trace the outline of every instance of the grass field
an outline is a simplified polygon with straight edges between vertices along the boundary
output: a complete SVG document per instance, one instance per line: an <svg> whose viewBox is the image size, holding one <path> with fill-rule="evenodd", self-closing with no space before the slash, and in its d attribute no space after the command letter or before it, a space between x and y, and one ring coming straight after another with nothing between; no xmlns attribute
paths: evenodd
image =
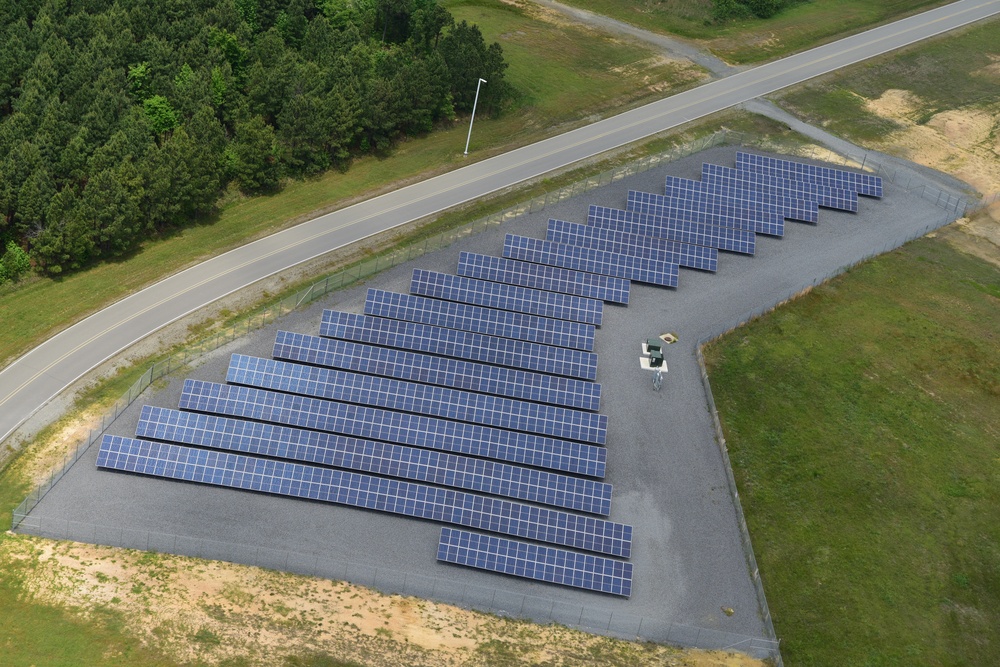
<svg viewBox="0 0 1000 667"><path fill-rule="evenodd" d="M1000 70L994 72L1000 53L1000 22L991 21L939 39L847 69L779 95L780 104L809 122L822 123L833 132L859 142L874 141L896 128L895 124L865 109L864 99L877 99L888 89L904 89L917 96L922 103L921 117L916 120L925 122L937 112L971 106L987 107L1000 102Z"/></svg>
<svg viewBox="0 0 1000 667"><path fill-rule="evenodd" d="M946 4L946 0L814 0L796 5L767 20L738 21L721 25L712 23L712 0L662 0L654 2L649 0L564 0L567 4L586 9L646 29L704 41L706 47L727 61L745 64L781 57L883 23L936 6Z"/></svg>
<svg viewBox="0 0 1000 667"><path fill-rule="evenodd" d="M131 257L59 279L33 278L25 284L0 288L0 308L6 321L18 321L18 326L0 328L0 365L7 362L63 327L143 286L203 259L293 224L313 212L332 209L368 193L376 192L399 182L461 166L469 160L462 155L468 126L463 122L398 146L389 159L365 158L357 160L346 173L333 171L312 180L289 183L278 195L231 201L210 224L193 225L159 241L146 243ZM520 106L498 119L477 118L470 154L483 157L548 136L599 111L618 111L628 105L659 98L691 83L677 68L652 60L653 53L636 46L602 38L583 39L572 31L550 23L531 20L522 13L492 0L479 0L451 6L457 17L478 21L488 40L500 40L510 65L508 79L520 93Z"/></svg>
<svg viewBox="0 0 1000 667"><path fill-rule="evenodd" d="M707 350L711 380L786 665L996 665L1000 644L1000 443L1000 269L957 252L940 240L922 239L859 267L760 320L727 335Z"/></svg>

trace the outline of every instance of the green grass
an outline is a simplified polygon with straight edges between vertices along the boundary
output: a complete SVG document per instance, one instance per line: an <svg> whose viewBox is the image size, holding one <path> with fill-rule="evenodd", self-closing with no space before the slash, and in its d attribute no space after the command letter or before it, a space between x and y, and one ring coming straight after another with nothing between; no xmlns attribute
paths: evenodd
<svg viewBox="0 0 1000 667"><path fill-rule="evenodd" d="M920 11L945 4L948 0L814 0L796 5L771 19L734 22L720 25L711 21L712 0L629 0L566 0L566 4L590 10L645 29L706 41L706 46L722 58L734 63L752 63L784 56Z"/></svg>
<svg viewBox="0 0 1000 667"><path fill-rule="evenodd" d="M134 255L121 261L102 264L84 272L57 279L33 278L22 285L0 288L0 309L6 321L18 322L18 326L0 328L0 363L5 363L71 323L140 288L196 262L301 221L316 211L332 210L397 183L459 167L470 160L462 155L468 125L460 123L399 145L388 158L367 157L356 161L346 173L334 171L314 179L290 183L277 195L231 201L210 224L193 225L161 240L147 243ZM488 39L500 39L511 63L508 79L522 93L521 106L496 119L477 118L470 154L483 157L543 138L582 120L598 110L616 111L625 106L662 97L677 82L674 69L662 66L644 69L640 66L653 52L605 39L582 39L577 33L531 19L494 1L454 5L456 16L479 20ZM639 69L633 74L614 73L608 68L635 65ZM642 77L650 76L666 86L661 90L651 90ZM587 43L571 48L576 41Z"/></svg>
<svg viewBox="0 0 1000 667"><path fill-rule="evenodd" d="M1000 23L993 21L967 29L960 33L941 38L853 67L793 90L779 97L781 104L810 122L822 123L837 133L857 141L874 140L896 125L864 110L862 98L876 99L889 89L905 89L917 95L924 102L918 120L925 121L939 111L974 105L989 106L1000 102L1000 73L986 70L1000 54Z"/></svg>
<svg viewBox="0 0 1000 667"><path fill-rule="evenodd" d="M922 239L860 267L712 345L707 351L712 383L775 626L787 665L994 665L1000 652L1000 436L997 418L1000 413L1000 270L936 240Z"/></svg>

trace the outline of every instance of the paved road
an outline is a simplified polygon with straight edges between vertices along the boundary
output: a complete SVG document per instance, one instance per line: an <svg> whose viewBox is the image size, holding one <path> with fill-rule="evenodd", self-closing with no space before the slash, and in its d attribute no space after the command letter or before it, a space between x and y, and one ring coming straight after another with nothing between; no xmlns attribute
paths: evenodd
<svg viewBox="0 0 1000 667"><path fill-rule="evenodd" d="M60 333L6 367L0 375L0 441L75 380L121 350L162 327L246 285L360 239L456 205L684 123L894 49L1000 13L1000 0L962 0L952 4L719 80L669 98L346 208L229 252L170 277L103 310Z"/></svg>

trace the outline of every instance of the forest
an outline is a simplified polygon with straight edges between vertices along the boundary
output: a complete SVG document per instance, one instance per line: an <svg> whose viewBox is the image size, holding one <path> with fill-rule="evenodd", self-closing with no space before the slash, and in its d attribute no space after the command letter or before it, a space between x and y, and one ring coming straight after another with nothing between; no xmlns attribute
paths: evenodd
<svg viewBox="0 0 1000 667"><path fill-rule="evenodd" d="M333 168L347 169L352 156L385 152L403 137L425 134L471 110L479 76L490 82L481 91L476 113L497 114L511 97L501 45L487 44L478 28L454 17L432 0L0 0L0 239L0 283L23 274L32 265L43 274L56 275L133 252L143 240L211 214L223 192L232 186L250 194L277 190L284 178L298 178Z"/></svg>

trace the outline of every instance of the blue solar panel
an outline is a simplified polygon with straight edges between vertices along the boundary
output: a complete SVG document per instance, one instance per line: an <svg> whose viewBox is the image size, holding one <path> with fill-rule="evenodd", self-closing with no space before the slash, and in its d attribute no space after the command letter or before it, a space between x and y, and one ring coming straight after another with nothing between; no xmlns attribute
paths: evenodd
<svg viewBox="0 0 1000 667"><path fill-rule="evenodd" d="M627 210L656 215L673 220L695 222L745 230L782 237L784 228L784 218L782 213L767 213L756 211L748 211L726 206L716 201L699 199L688 197L672 197L637 191L629 191L627 197Z"/></svg>
<svg viewBox="0 0 1000 667"><path fill-rule="evenodd" d="M174 410L145 405L136 428L137 437L323 465L413 480L507 497L607 516L610 510L612 488L610 484L487 460L357 438Z"/></svg>
<svg viewBox="0 0 1000 667"><path fill-rule="evenodd" d="M369 288L365 305L365 314L408 321L549 345L592 351L594 345L595 327L591 325L469 305Z"/></svg>
<svg viewBox="0 0 1000 667"><path fill-rule="evenodd" d="M440 536L437 559L441 561L551 583L627 597L631 595L632 575L632 564L627 562L466 531L444 527Z"/></svg>
<svg viewBox="0 0 1000 667"><path fill-rule="evenodd" d="M705 182L742 185L764 192L777 193L816 201L822 207L854 212L858 210L858 196L856 192L800 181L786 179L771 175L737 170L705 163L702 168L702 177Z"/></svg>
<svg viewBox="0 0 1000 667"><path fill-rule="evenodd" d="M414 268L410 289L412 294L553 318L575 321L600 326L603 314L603 301L559 293L540 290Z"/></svg>
<svg viewBox="0 0 1000 667"><path fill-rule="evenodd" d="M233 354L227 376L227 382L303 395L480 424L599 444L606 443L607 416L573 409L463 391L449 388L256 357Z"/></svg>
<svg viewBox="0 0 1000 667"><path fill-rule="evenodd" d="M601 384L553 375L531 372L412 352L403 349L380 347L289 332L278 331L272 356L279 359L421 382L466 390L589 410L599 410Z"/></svg>
<svg viewBox="0 0 1000 667"><path fill-rule="evenodd" d="M716 183L666 176L664 194L669 197L711 198L724 202L733 207L754 210L758 210L780 215L787 219L818 223L818 204L814 201L792 198L777 194L758 191L743 185ZM769 233L756 228L757 233Z"/></svg>
<svg viewBox="0 0 1000 667"><path fill-rule="evenodd" d="M597 518L449 489L346 471L183 446L104 435L98 455L98 467L154 476L346 505L448 523L627 558L631 549L632 527Z"/></svg>
<svg viewBox="0 0 1000 667"><path fill-rule="evenodd" d="M781 159L741 152L737 152L736 159L737 168L743 171L751 171L776 175L797 180L806 180L836 188L850 190L862 195L877 197L883 197L883 182L881 178L873 175L807 164Z"/></svg>
<svg viewBox="0 0 1000 667"><path fill-rule="evenodd" d="M240 387L187 379L184 383L179 405L181 409L243 418L475 456L596 477L604 477L607 451L602 447L478 425L268 391L247 387Z"/></svg>
<svg viewBox="0 0 1000 667"><path fill-rule="evenodd" d="M630 281L610 276L576 271L546 265L536 264L472 253L463 251L460 255L457 273L475 278L598 299L608 302L627 304L630 290Z"/></svg>
<svg viewBox="0 0 1000 667"><path fill-rule="evenodd" d="M735 252L753 255L755 250L755 233L750 231L691 222L674 220L657 216L599 206L591 205L588 214L588 224L598 227L644 236L651 236L691 244L700 245Z"/></svg>
<svg viewBox="0 0 1000 667"><path fill-rule="evenodd" d="M640 282L671 287L676 287L678 280L678 265L654 261L638 257L607 252L594 249L555 243L526 237L506 234L503 255L513 259L557 266L570 269L614 276Z"/></svg>
<svg viewBox="0 0 1000 667"><path fill-rule="evenodd" d="M595 381L598 356L591 352L550 346L409 322L336 311L325 310L319 333L324 336L418 351L516 368Z"/></svg>
<svg viewBox="0 0 1000 667"><path fill-rule="evenodd" d="M652 260L678 264L679 266L712 271L717 271L718 249L672 241L648 236L639 236L614 230L550 219L547 228L546 239L553 242L594 248L605 251L641 257Z"/></svg>

